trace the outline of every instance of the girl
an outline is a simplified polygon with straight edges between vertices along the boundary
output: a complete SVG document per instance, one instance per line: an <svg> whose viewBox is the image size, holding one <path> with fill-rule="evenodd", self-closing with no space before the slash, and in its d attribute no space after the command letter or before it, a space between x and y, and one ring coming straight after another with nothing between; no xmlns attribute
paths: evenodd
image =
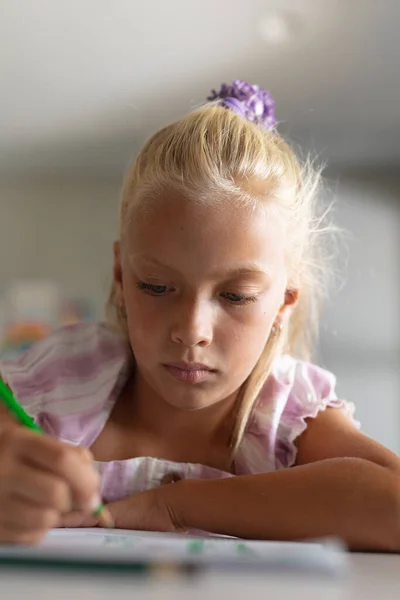
<svg viewBox="0 0 400 600"><path fill-rule="evenodd" d="M353 549L400 550L400 459L361 433L353 419L351 406L336 398L334 376L306 361L310 350L310 333L317 325L317 311L324 273L315 201L316 175L301 165L276 130L273 103L267 92L239 80L213 94L209 103L156 133L145 145L127 176L122 194L119 241L114 244L114 268L107 323L71 326L61 329L28 350L19 360L1 366L2 377L49 436L39 436L18 426L2 408L0 432L0 542L38 542L50 527L98 524L87 514L98 485L118 527L166 531L200 530L249 538L292 540L332 535L341 537Z"/></svg>

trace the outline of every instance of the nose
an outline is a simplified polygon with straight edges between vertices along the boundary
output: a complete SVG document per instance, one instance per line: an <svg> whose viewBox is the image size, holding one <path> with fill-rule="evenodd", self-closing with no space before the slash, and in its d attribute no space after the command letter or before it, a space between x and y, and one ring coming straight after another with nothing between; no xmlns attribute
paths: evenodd
<svg viewBox="0 0 400 600"><path fill-rule="evenodd" d="M180 303L176 310L175 317L170 334L172 341L189 347L200 346L204 347L211 344L213 337L213 309L209 302L198 300L192 300L184 303Z"/></svg>

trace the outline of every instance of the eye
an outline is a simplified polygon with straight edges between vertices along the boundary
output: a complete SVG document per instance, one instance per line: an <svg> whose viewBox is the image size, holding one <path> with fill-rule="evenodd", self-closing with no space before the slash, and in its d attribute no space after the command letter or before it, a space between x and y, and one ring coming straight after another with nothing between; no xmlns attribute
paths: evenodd
<svg viewBox="0 0 400 600"><path fill-rule="evenodd" d="M242 294L238 293L228 292L224 292L220 294L223 298L232 304L242 305L247 304L251 302L256 302L257 298L253 296L246 296Z"/></svg>
<svg viewBox="0 0 400 600"><path fill-rule="evenodd" d="M138 281L136 285L138 289L139 289L150 295L155 296L160 296L164 295L169 291L172 289L165 285L160 285L150 284L143 282Z"/></svg>

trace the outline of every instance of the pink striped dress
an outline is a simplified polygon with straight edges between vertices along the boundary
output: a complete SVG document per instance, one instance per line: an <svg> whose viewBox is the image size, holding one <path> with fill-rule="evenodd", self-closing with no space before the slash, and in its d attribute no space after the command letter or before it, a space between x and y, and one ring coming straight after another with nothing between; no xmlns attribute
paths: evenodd
<svg viewBox="0 0 400 600"><path fill-rule="evenodd" d="M65 442L90 447L102 430L119 395L132 369L130 353L125 341L104 323L68 325L33 346L16 360L0 363L0 375L10 386L18 399L46 432ZM277 360L270 376L263 388L249 421L235 460L236 475L268 472L293 466L296 456L295 439L307 428L305 420L330 406L345 411L352 420L355 407L336 398L334 375L314 365L296 360L286 354ZM158 486L165 475L172 471L186 478L217 478L233 476L229 473L199 464L175 463L158 458L144 457L95 463L101 477L101 494L107 503Z"/></svg>

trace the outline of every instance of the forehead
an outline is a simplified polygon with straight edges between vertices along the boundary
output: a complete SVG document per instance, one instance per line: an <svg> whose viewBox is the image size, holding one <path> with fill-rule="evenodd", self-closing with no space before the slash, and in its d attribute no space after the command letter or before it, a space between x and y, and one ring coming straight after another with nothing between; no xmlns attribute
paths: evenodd
<svg viewBox="0 0 400 600"><path fill-rule="evenodd" d="M152 257L158 261L168 264L183 272L187 270L202 272L224 266L234 267L236 263L252 262L263 264L268 271L281 267L284 259L284 238L283 229L277 214L271 207L265 206L252 207L240 205L228 198L212 202L202 203L194 201L178 194L169 194L160 198L148 208L133 215L127 234L127 247L130 255Z"/></svg>

